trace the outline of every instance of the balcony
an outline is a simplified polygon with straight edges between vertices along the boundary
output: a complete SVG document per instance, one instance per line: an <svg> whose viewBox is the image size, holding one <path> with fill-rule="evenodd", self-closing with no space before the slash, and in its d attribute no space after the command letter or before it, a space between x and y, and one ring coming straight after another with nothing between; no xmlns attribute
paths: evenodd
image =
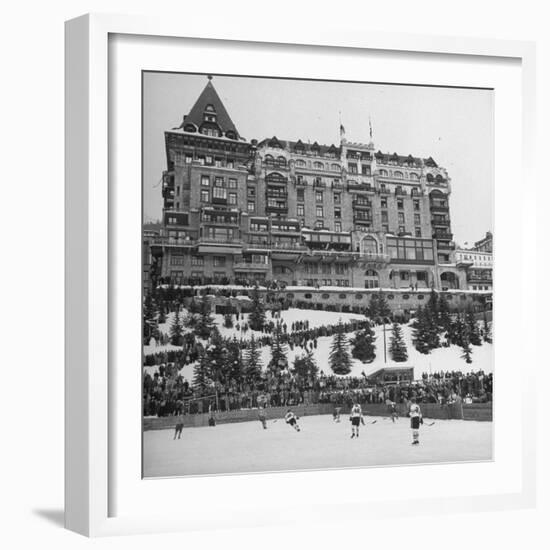
<svg viewBox="0 0 550 550"><path fill-rule="evenodd" d="M256 263L248 261L237 261L233 263L233 267L235 271L257 272L258 271L264 272L270 270L270 265L267 263Z"/></svg>
<svg viewBox="0 0 550 550"><path fill-rule="evenodd" d="M375 189L371 184L367 183L349 183L348 181L347 187L348 191L355 192L362 192L373 193L374 195Z"/></svg>
<svg viewBox="0 0 550 550"><path fill-rule="evenodd" d="M390 195L391 193L389 189L380 187L379 189L379 193L382 195Z"/></svg>
<svg viewBox="0 0 550 550"><path fill-rule="evenodd" d="M432 218L431 222L432 226L436 226L443 227L447 228L450 227L450 220L446 219L438 219Z"/></svg>
<svg viewBox="0 0 550 550"><path fill-rule="evenodd" d="M373 220L371 217L365 217L353 215L353 221L354 223L363 224L372 224Z"/></svg>
<svg viewBox="0 0 550 550"><path fill-rule="evenodd" d="M447 204L446 206L430 204L430 211L433 213L440 213L444 214L449 212L449 207Z"/></svg>
<svg viewBox="0 0 550 550"><path fill-rule="evenodd" d="M455 249L455 247L454 243L448 243L440 241L438 241L437 244L437 249L440 250L447 250L451 251Z"/></svg>
<svg viewBox="0 0 550 550"><path fill-rule="evenodd" d="M285 204L270 205L266 205L266 213L271 213L280 214L285 213L285 215L288 211L288 206L285 202Z"/></svg>
<svg viewBox="0 0 550 550"><path fill-rule="evenodd" d="M453 234L449 232L434 232L432 235L433 238L438 240L451 241L453 238Z"/></svg>
<svg viewBox="0 0 550 550"><path fill-rule="evenodd" d="M282 199L286 200L288 196L288 192L286 191L281 191L267 188L269 189L266 192L266 196L269 200L269 198L278 199Z"/></svg>
<svg viewBox="0 0 550 550"><path fill-rule="evenodd" d="M397 188L394 192L395 196L407 196L407 194L406 190L397 190Z"/></svg>
<svg viewBox="0 0 550 550"><path fill-rule="evenodd" d="M372 208L372 204L370 201L366 201L356 199L352 201L352 204L353 208L358 209L368 209Z"/></svg>

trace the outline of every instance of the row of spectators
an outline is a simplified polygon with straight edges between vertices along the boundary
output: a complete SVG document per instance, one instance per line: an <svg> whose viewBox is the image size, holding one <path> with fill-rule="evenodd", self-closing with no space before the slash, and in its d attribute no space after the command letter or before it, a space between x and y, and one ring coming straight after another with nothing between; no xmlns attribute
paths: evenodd
<svg viewBox="0 0 550 550"><path fill-rule="evenodd" d="M160 416L201 413L211 409L222 411L253 408L261 404L267 406L294 406L302 404L331 403L338 405L348 405L354 402L369 404L393 402L404 403L414 397L421 403L436 403L443 404L482 402L492 402L493 376L482 371L466 373L459 372L431 375L426 374L418 381L389 385L375 385L365 377L341 377L321 375L313 378L303 379L286 372L277 377L265 371L258 383L238 384L234 379L226 384L213 384L211 394L206 396L197 394L187 380L180 375L174 363L159 366L158 372L152 375L145 372L143 384L143 411L145 416Z"/></svg>

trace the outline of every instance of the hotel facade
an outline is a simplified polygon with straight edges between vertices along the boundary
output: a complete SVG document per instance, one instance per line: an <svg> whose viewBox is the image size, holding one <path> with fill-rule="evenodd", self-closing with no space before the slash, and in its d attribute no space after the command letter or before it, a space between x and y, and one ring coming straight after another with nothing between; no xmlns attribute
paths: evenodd
<svg viewBox="0 0 550 550"><path fill-rule="evenodd" d="M210 76L205 87L179 127L165 131L166 169L162 176L163 213L161 234L148 240L151 252L150 284L236 284L269 281L284 282L287 286L401 289L468 290L467 263L456 262L449 206L451 182L447 171L432 158L420 158L409 154L383 153L374 146L371 128L366 131L367 143L348 142L342 126L340 143L327 145L306 139L291 141L278 137L248 141L241 136L219 97Z"/></svg>

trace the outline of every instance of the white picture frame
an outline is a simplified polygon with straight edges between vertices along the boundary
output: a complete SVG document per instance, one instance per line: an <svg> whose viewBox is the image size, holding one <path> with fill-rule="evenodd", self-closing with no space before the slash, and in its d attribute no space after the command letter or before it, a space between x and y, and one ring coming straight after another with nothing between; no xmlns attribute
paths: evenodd
<svg viewBox="0 0 550 550"><path fill-rule="evenodd" d="M237 525L282 524L293 519L280 513L287 504L282 493L274 493L269 505L238 503L219 504L208 511L192 510L189 501L172 515L152 515L139 504L139 498L121 478L117 455L130 449L113 421L120 399L120 385L113 387L117 353L113 348L113 302L119 299L112 286L115 263L124 261L112 253L120 214L110 183L116 171L109 156L109 143L113 135L113 114L109 109L114 78L109 58L109 39L115 36L130 37L135 43L150 37L209 41L210 47L248 43L251 48L283 46L288 53L303 48L328 53L372 51L405 56L419 54L446 64L459 58L497 64L513 61L519 69L521 118L511 146L519 155L517 176L525 187L529 181L531 202L537 194L534 180L535 50L533 43L481 39L389 34L340 28L302 26L295 22L276 29L254 24L254 14L239 27L228 26L213 14L206 23L193 24L193 35L182 36L181 23L168 18L104 15L88 15L66 22L66 379L65 520L67 529L89 536L188 530ZM361 494L349 496L355 506L330 511L331 520L415 514L420 502L422 513L510 509L533 506L535 499L535 427L528 419L535 416L535 399L523 399L513 412L521 426L521 438L514 442L518 454L513 464L506 464L504 453L496 453L495 467L503 463L498 479L517 479L513 488L502 486L502 490L457 493L447 498L430 491L418 495L402 494L399 498L370 500ZM357 483L362 471L353 471L250 475L192 479L185 488L202 503L201 494L218 486L230 492L241 486L244 492L262 484L292 484L311 488L322 479L328 488ZM530 271L535 272L536 253L528 237L536 220L528 213L525 192L518 188L521 230L508 234L499 212L506 212L510 202L497 203L496 265L506 270L508 250L520 247L519 260L530 258ZM522 300L515 311L526 327L529 318L535 318L535 288L526 284L527 273L518 274ZM514 350L524 361L522 392L534 395L535 348ZM403 471L419 476L429 471L439 485L460 466L415 466ZM300 521L325 521L327 501L319 497L300 513ZM505 406L510 387L503 378L496 391L496 423L507 422ZM497 341L505 341L505 327L498 325L498 300L506 300L505 280L497 270L495 325ZM144 484L158 496L183 480L142 481L133 477L133 487ZM497 157L495 174L502 175L502 159ZM134 500L135 506L125 508L115 503ZM127 214L129 221L142 213L133 211ZM133 309L140 313L138 294ZM111 494L116 483L119 501ZM366 473L372 483L375 469ZM497 112L497 129L503 125ZM128 396L139 404L139 395ZM399 469L394 469L393 477L400 477ZM138 195L131 204L139 205Z"/></svg>

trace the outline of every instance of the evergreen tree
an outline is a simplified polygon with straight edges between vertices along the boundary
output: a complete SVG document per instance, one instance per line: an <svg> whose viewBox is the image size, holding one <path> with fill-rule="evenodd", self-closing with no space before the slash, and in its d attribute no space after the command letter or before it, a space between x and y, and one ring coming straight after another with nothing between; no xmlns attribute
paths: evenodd
<svg viewBox="0 0 550 550"><path fill-rule="evenodd" d="M467 325L464 325L463 328L462 339L461 337L462 343L462 353L461 357L464 359L467 364L472 364L472 349L470 343Z"/></svg>
<svg viewBox="0 0 550 550"><path fill-rule="evenodd" d="M318 368L311 350L307 350L305 355L295 357L292 372L297 376L304 380L308 378L315 378L318 372Z"/></svg>
<svg viewBox="0 0 550 550"><path fill-rule="evenodd" d="M264 303L262 302L259 291L257 286L253 288L251 294L251 298L252 302L251 309L248 320L249 325L252 330L261 331L263 328L266 320L265 309Z"/></svg>
<svg viewBox="0 0 550 550"><path fill-rule="evenodd" d="M492 343L492 339L491 326L489 322L488 321L486 312L484 312L483 319L483 340L488 343Z"/></svg>
<svg viewBox="0 0 550 550"><path fill-rule="evenodd" d="M375 320L381 320L391 317L391 310L388 304L386 299L381 290L377 293L372 295L366 312L368 317Z"/></svg>
<svg viewBox="0 0 550 550"><path fill-rule="evenodd" d="M241 345L237 339L234 337L227 342L227 365L228 369L226 379L233 379L238 382L241 382L244 374L244 368Z"/></svg>
<svg viewBox="0 0 550 550"><path fill-rule="evenodd" d="M274 328L273 337L273 341L271 347L271 359L267 367L274 373L278 374L282 371L288 369L287 347L283 340L282 325L281 321L277 321Z"/></svg>
<svg viewBox="0 0 550 550"><path fill-rule="evenodd" d="M390 342L389 351L393 361L396 362L404 362L408 360L408 355L406 345L404 341L401 328L398 323L393 323L392 328L392 333L390 338Z"/></svg>
<svg viewBox="0 0 550 550"><path fill-rule="evenodd" d="M225 328L233 328L234 324L233 321L233 317L231 313L228 313L224 315L224 324Z"/></svg>
<svg viewBox="0 0 550 550"><path fill-rule="evenodd" d="M348 348L348 342L344 333L342 321L340 320L336 329L336 333L334 334L329 355L329 364L332 370L336 374L345 375L351 373L351 357Z"/></svg>
<svg viewBox="0 0 550 550"><path fill-rule="evenodd" d="M170 327L170 341L172 345L178 346L182 344L183 338L183 325L179 310L178 308L175 313L174 318Z"/></svg>
<svg viewBox="0 0 550 550"><path fill-rule="evenodd" d="M436 291L432 288L427 304L427 308L434 323L438 326L439 324L439 300Z"/></svg>
<svg viewBox="0 0 550 550"><path fill-rule="evenodd" d="M144 304L144 312L143 316L144 320L143 325L143 335L147 342L151 338L158 338L159 335L158 330L158 323L157 316L158 312L154 301L151 293L148 293L145 299Z"/></svg>
<svg viewBox="0 0 550 550"><path fill-rule="evenodd" d="M416 317L412 324L413 332L412 330L413 342L416 350L423 354L429 354L431 350L429 329L427 317L428 317L426 310L420 307L416 313Z"/></svg>
<svg viewBox="0 0 550 550"><path fill-rule="evenodd" d="M208 371L214 382L226 383L227 379L227 375L229 374L228 357L228 352L226 344L217 331L215 331L210 342L206 347L205 358Z"/></svg>
<svg viewBox="0 0 550 550"><path fill-rule="evenodd" d="M208 361L207 356L205 350L202 350L200 354L198 362L195 367L194 372L194 376L192 384L194 389L201 395L208 393L207 390L212 383L211 376L209 370Z"/></svg>
<svg viewBox="0 0 550 550"><path fill-rule="evenodd" d="M365 363L370 363L376 358L376 351L374 343L376 338L370 324L369 324L361 331L357 331L355 338L351 340L352 350L352 356L357 359Z"/></svg>
<svg viewBox="0 0 550 550"><path fill-rule="evenodd" d="M473 309L470 305L466 311L465 319L466 325L468 329L469 340L471 344L477 346L481 345L481 337L478 323Z"/></svg>
<svg viewBox="0 0 550 550"><path fill-rule="evenodd" d="M261 356L261 349L252 335L245 356L245 376L249 382L256 382L260 378L262 369Z"/></svg>
<svg viewBox="0 0 550 550"><path fill-rule="evenodd" d="M199 312L196 317L196 321L194 329L195 332L198 337L204 339L208 339L212 334L213 330L215 326L214 319L212 315L210 310L210 306L206 297L202 297L204 298L201 300Z"/></svg>
<svg viewBox="0 0 550 550"><path fill-rule="evenodd" d="M440 294L439 299L439 326L442 331L448 332L450 329L452 320L450 314L450 309L449 304L444 294Z"/></svg>

